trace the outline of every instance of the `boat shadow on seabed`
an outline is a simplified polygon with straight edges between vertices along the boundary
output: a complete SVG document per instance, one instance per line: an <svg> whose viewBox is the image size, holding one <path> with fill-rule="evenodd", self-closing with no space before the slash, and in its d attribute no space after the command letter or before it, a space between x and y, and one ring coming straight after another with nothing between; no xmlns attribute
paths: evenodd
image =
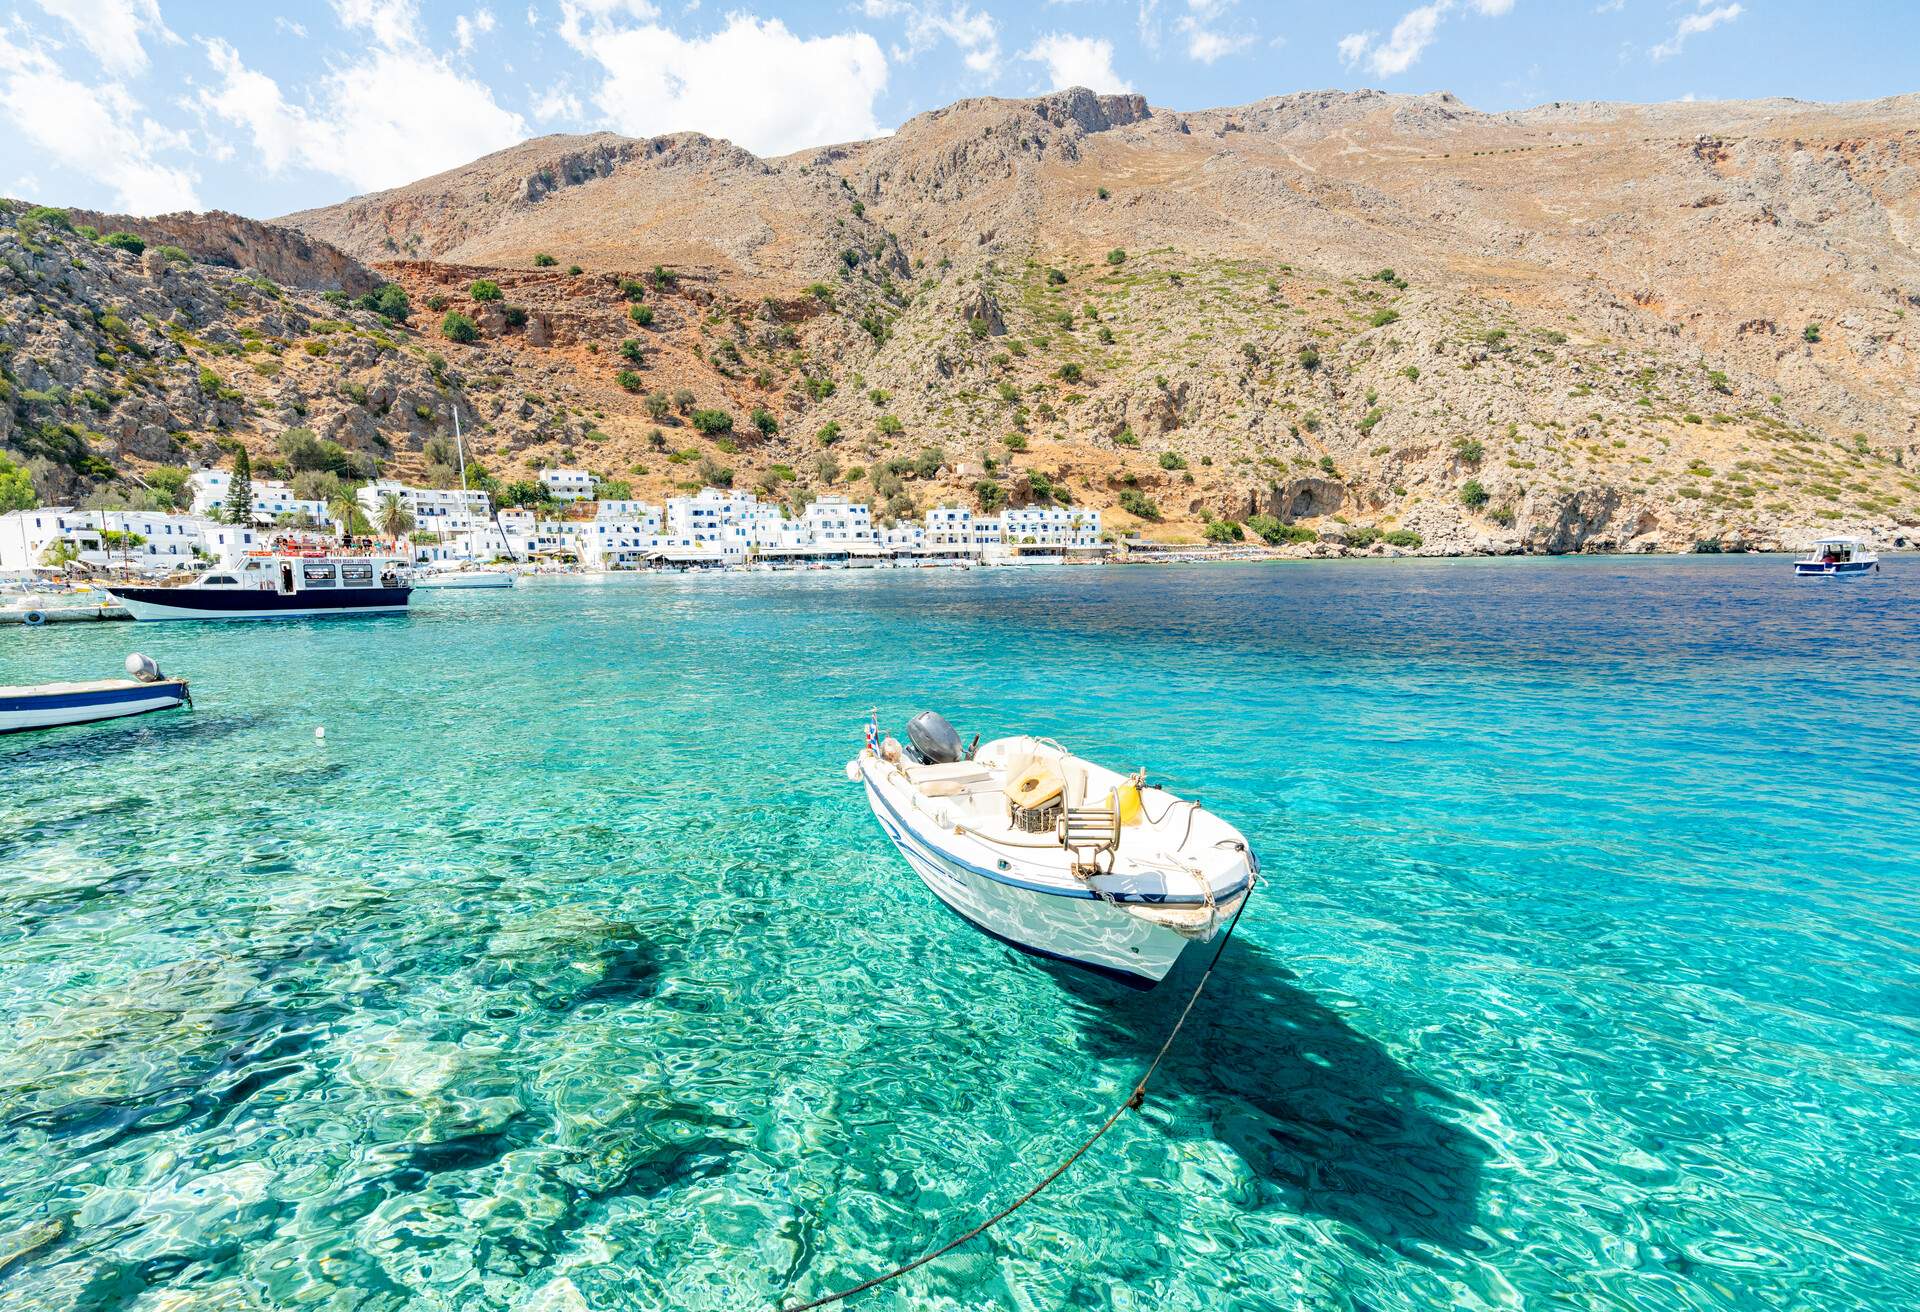
<svg viewBox="0 0 1920 1312"><path fill-rule="evenodd" d="M1206 1134L1232 1149L1259 1183L1259 1207L1322 1215L1349 1224L1395 1252L1424 1261L1423 1244L1468 1253L1488 1242L1476 1228L1481 1168L1493 1150L1461 1123L1473 1105L1405 1068L1378 1044L1292 982L1295 977L1262 948L1236 938L1148 1091L1148 1104L1169 1114L1173 1134ZM1075 1000L1094 1056L1145 1064L1158 1049L1203 970L1207 953L1191 953L1153 993L1134 992L1070 967L1040 963Z"/></svg>

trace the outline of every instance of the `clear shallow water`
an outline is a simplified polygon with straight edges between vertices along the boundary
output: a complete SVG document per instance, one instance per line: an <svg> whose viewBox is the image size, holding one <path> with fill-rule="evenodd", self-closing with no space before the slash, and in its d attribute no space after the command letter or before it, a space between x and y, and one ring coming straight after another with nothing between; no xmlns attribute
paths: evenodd
<svg viewBox="0 0 1920 1312"><path fill-rule="evenodd" d="M841 770L871 704L893 725L931 704L969 733L1036 729L1202 797L1253 835L1269 876L1142 1116L1125 1118L1081 1166L992 1236L852 1305L869 1308L1814 1308L1920 1305L1920 565L1901 559L1866 584L1794 584L1779 560L1467 562L630 580L427 596L408 619L269 626L77 626L0 637L0 683L110 674L133 644L194 681L196 711L0 741L0 1309L743 1309L822 1293L909 1258L1023 1188L1122 1096L1182 1001L1176 984L1144 997L1011 954L944 913L891 850Z"/></svg>

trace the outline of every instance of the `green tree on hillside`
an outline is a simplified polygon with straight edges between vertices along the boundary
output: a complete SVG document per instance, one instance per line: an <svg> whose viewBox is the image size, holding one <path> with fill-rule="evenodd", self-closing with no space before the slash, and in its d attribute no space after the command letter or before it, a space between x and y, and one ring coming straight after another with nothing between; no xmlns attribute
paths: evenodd
<svg viewBox="0 0 1920 1312"><path fill-rule="evenodd" d="M0 513L34 508L38 503L30 471L12 462L5 455L0 455Z"/></svg>
<svg viewBox="0 0 1920 1312"><path fill-rule="evenodd" d="M236 451L230 484L223 503L223 521L235 525L249 525L252 521L252 495L250 459L246 449L242 447Z"/></svg>

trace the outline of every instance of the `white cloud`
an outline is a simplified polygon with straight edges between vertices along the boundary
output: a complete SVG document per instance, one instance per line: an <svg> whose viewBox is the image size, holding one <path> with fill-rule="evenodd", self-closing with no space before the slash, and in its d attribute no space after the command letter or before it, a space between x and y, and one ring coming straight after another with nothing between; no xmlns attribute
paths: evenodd
<svg viewBox="0 0 1920 1312"><path fill-rule="evenodd" d="M457 16L455 23L455 35L458 48L461 54L471 53L479 36L492 32L497 24L495 18L490 10L483 7L470 17L466 15Z"/></svg>
<svg viewBox="0 0 1920 1312"><path fill-rule="evenodd" d="M1256 35L1250 31L1231 33L1221 30L1216 24L1237 4L1237 0L1187 0L1189 13L1178 20L1176 27L1187 37L1187 52L1190 58L1209 65L1254 43Z"/></svg>
<svg viewBox="0 0 1920 1312"><path fill-rule="evenodd" d="M1341 39L1338 48L1342 61L1350 67L1362 63L1376 76L1384 78L1401 74L1414 64L1434 39L1440 20L1451 6L1451 0L1436 0L1412 10L1402 17L1384 42L1379 42L1373 32L1351 34Z"/></svg>
<svg viewBox="0 0 1920 1312"><path fill-rule="evenodd" d="M873 107L888 83L888 61L874 37L861 31L803 39L776 18L762 19L738 11L728 16L725 27L706 36L687 38L650 20L643 0L568 0L562 6L562 35L582 54L599 63L606 74L593 100L619 130L637 136L691 129L722 137L763 155L782 154L813 145L883 135ZM615 20L624 13L644 20L637 27Z"/></svg>
<svg viewBox="0 0 1920 1312"><path fill-rule="evenodd" d="M143 42L148 35L177 44L180 39L164 25L157 0L35 0L41 9L65 23L108 72L118 76L131 76L144 71L149 61Z"/></svg>
<svg viewBox="0 0 1920 1312"><path fill-rule="evenodd" d="M275 18L274 26L276 31L280 32L302 39L308 37L308 29L300 22L281 16Z"/></svg>
<svg viewBox="0 0 1920 1312"><path fill-rule="evenodd" d="M1383 43L1374 30L1349 34L1338 41L1337 50L1344 65L1353 67L1363 64L1375 76L1385 78L1405 73L1435 40L1441 21L1461 5L1484 17L1501 17L1513 11L1514 0L1431 0L1405 13Z"/></svg>
<svg viewBox="0 0 1920 1312"><path fill-rule="evenodd" d="M1696 0L1696 12L1683 16L1670 39L1653 47L1650 52L1652 58L1658 61L1674 57L1680 53L1688 37L1705 32L1739 17L1745 11L1740 3L1723 4L1707 9L1708 0Z"/></svg>
<svg viewBox="0 0 1920 1312"><path fill-rule="evenodd" d="M576 96L564 88L552 88L535 96L533 103L533 115L540 123L549 123L559 120L577 121L583 117L583 106Z"/></svg>
<svg viewBox="0 0 1920 1312"><path fill-rule="evenodd" d="M905 18L905 45L892 47L893 58L904 63L916 59L943 38L952 41L960 51L967 69L990 78L1000 72L1001 58L998 23L986 10L975 11L965 2L946 5L937 0L914 3L909 0L862 0L861 13L870 20Z"/></svg>
<svg viewBox="0 0 1920 1312"><path fill-rule="evenodd" d="M331 174L365 190L390 187L449 168L522 140L528 133L523 118L498 106L487 86L459 74L441 57L402 38L400 48L376 48L358 62L334 68L317 83L310 105L289 104L275 80L246 66L234 47L219 39L204 42L208 58L220 80L219 87L200 91L199 108L247 128L263 165L272 174L297 166Z"/></svg>
<svg viewBox="0 0 1920 1312"><path fill-rule="evenodd" d="M330 0L340 25L350 30L367 30L379 45L392 49L420 44L421 32L417 0Z"/></svg>
<svg viewBox="0 0 1920 1312"><path fill-rule="evenodd" d="M37 148L44 162L55 163L112 189L114 206L140 215L198 208L194 173L158 160L158 152L184 148L185 137L144 116L140 106L117 81L91 87L68 78L43 49L17 44L11 31L0 27L0 109L14 129Z"/></svg>
<svg viewBox="0 0 1920 1312"><path fill-rule="evenodd" d="M1112 94L1133 92L1133 86L1119 75L1113 65L1114 46L1110 39L1051 33L1037 39L1034 44L1020 55L1021 59L1045 64L1050 88L1056 90L1079 86L1098 92Z"/></svg>

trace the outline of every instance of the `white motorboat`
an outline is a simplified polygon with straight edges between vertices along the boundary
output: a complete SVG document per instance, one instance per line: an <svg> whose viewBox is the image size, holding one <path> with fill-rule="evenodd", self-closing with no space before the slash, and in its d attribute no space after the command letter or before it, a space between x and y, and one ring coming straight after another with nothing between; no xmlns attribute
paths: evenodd
<svg viewBox="0 0 1920 1312"><path fill-rule="evenodd" d="M469 565L449 564L418 571L411 577L412 586L422 589L509 589L516 585L512 573Z"/></svg>
<svg viewBox="0 0 1920 1312"><path fill-rule="evenodd" d="M1818 540L1807 555L1794 561L1796 577L1857 577L1878 571L1878 557L1859 538L1835 537Z"/></svg>
<svg viewBox="0 0 1920 1312"><path fill-rule="evenodd" d="M125 662L131 678L0 687L0 734L132 716L191 703L186 679L165 678L152 660L135 652Z"/></svg>
<svg viewBox="0 0 1920 1312"><path fill-rule="evenodd" d="M936 898L984 933L1022 951L1079 966L1138 988L1150 988L1164 978L1189 945L1210 940L1229 922L1253 887L1259 863L1242 833L1197 803L1079 758L1047 738L1003 737L966 752L946 720L925 712L909 725L910 748L878 739L877 725L869 727L867 747L847 766L848 779L862 783L880 825Z"/></svg>

